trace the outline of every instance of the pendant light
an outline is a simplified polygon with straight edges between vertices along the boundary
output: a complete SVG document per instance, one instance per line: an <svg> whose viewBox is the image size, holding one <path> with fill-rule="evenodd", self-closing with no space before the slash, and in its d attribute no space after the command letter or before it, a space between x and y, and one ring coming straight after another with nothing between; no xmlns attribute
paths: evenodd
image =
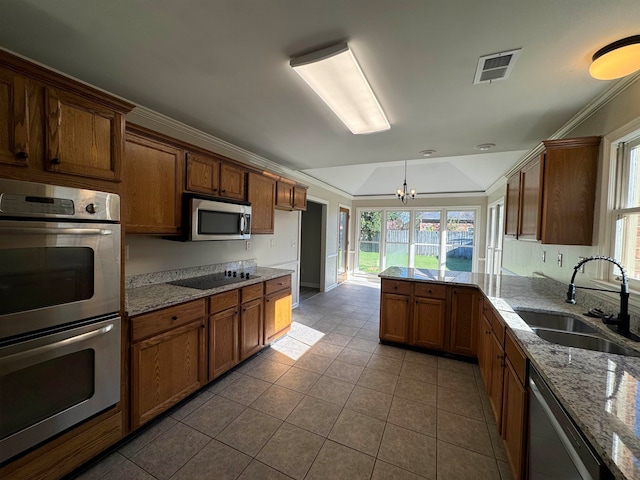
<svg viewBox="0 0 640 480"><path fill-rule="evenodd" d="M592 58L592 63L589 69L591 76L597 79L604 80L610 80L620 78L640 70L640 35L635 35L614 42L602 48L595 53Z"/></svg>
<svg viewBox="0 0 640 480"><path fill-rule="evenodd" d="M407 169L407 162L405 159L405 170L404 181L402 189L398 189L396 193L398 198L405 205L407 205L409 198L414 199L416 194L415 188L408 191L406 177L407 177L406 173Z"/></svg>

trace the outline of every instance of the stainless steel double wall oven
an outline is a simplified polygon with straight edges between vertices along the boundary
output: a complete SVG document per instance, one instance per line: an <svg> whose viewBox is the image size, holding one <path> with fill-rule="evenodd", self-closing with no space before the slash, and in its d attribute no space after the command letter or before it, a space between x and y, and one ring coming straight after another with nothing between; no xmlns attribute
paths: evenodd
<svg viewBox="0 0 640 480"><path fill-rule="evenodd" d="M0 180L0 463L6 462L25 451L116 404L120 397L120 346L121 332L120 303L121 233L119 195L18 181Z"/></svg>

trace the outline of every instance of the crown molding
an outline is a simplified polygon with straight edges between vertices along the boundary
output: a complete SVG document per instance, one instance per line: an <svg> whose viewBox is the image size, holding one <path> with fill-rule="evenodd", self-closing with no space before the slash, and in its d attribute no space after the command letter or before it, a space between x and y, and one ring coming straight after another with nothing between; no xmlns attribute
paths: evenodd
<svg viewBox="0 0 640 480"><path fill-rule="evenodd" d="M410 200L410 202L415 202L424 198L447 198L454 197L458 198L467 197L487 197L485 191L473 191L459 192L453 191L451 192L423 193L419 192L416 193L416 198ZM357 195L353 197L353 201L378 200L398 200L397 195L393 194L387 195Z"/></svg>
<svg viewBox="0 0 640 480"><path fill-rule="evenodd" d="M499 190L504 190L505 187L507 182L507 177L505 176L500 176L485 192L487 196L489 196L493 194L495 192Z"/></svg>

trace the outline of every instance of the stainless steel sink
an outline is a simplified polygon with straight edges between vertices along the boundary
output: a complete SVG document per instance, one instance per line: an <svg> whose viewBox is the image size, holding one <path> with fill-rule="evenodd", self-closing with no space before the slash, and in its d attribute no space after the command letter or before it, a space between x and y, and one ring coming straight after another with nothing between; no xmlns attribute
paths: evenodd
<svg viewBox="0 0 640 480"><path fill-rule="evenodd" d="M630 356L640 356L639 352L622 346L596 335L589 335L571 332L539 328L533 327L534 332L541 338L549 342L565 346L585 349L608 353Z"/></svg>
<svg viewBox="0 0 640 480"><path fill-rule="evenodd" d="M559 330L567 332L590 333L598 333L597 329L586 322L574 317L559 313L543 312L536 312L520 310L516 309L515 311L526 323L532 327L536 327L548 329Z"/></svg>

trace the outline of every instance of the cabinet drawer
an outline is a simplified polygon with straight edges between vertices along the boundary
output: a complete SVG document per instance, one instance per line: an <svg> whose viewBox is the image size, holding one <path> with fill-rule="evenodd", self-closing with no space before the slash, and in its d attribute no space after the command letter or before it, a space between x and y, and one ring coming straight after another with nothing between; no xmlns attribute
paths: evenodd
<svg viewBox="0 0 640 480"><path fill-rule="evenodd" d="M222 293L209 297L209 315L234 307L238 306L238 298L239 290L235 289L227 292Z"/></svg>
<svg viewBox="0 0 640 480"><path fill-rule="evenodd" d="M516 374L522 385L525 386L526 378L527 358L518 346L511 331L507 330L505 342L505 352L507 357L511 363Z"/></svg>
<svg viewBox="0 0 640 480"><path fill-rule="evenodd" d="M502 346L504 345L505 333L505 325L501 318L495 311L491 310L491 317L490 315L492 325L492 329L495 335L499 342Z"/></svg>
<svg viewBox="0 0 640 480"><path fill-rule="evenodd" d="M277 291L286 289L291 287L291 275L288 275L274 279L265 282L265 294L267 295Z"/></svg>
<svg viewBox="0 0 640 480"><path fill-rule="evenodd" d="M132 343L140 340L169 330L196 320L205 316L205 304L204 299L202 299L167 308L147 314L140 315L131 319L132 329Z"/></svg>
<svg viewBox="0 0 640 480"><path fill-rule="evenodd" d="M244 303L254 299L260 298L263 293L263 282L241 288L241 302Z"/></svg>
<svg viewBox="0 0 640 480"><path fill-rule="evenodd" d="M411 282L406 281L388 280L382 280L382 293L395 293L405 295L410 295L411 291Z"/></svg>
<svg viewBox="0 0 640 480"><path fill-rule="evenodd" d="M442 285L426 283L415 283L415 296L434 298L441 299L446 299L447 288L446 285Z"/></svg>

